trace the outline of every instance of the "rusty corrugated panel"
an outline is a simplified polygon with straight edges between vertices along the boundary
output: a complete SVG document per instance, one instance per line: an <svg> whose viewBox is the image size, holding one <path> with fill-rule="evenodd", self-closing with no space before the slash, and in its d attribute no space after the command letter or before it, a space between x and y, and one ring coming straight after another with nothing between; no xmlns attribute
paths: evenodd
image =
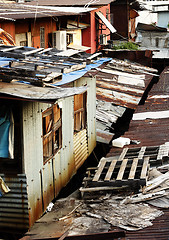
<svg viewBox="0 0 169 240"><path fill-rule="evenodd" d="M43 0L39 0L39 5L54 6L85 6L85 4L89 4L89 1L87 0L82 1L84 2L78 2L75 0L56 0L58 1L53 0L49 0L47 1ZM102 5L106 5L110 3L116 1L114 0L98 0L100 1L95 1L90 3L90 5L97 5L101 6ZM35 4L36 5L37 3L38 2L34 1L30 3L31 5Z"/></svg>
<svg viewBox="0 0 169 240"><path fill-rule="evenodd" d="M131 144L124 147L135 149L133 148L139 148L143 146L158 146L163 144L169 140L169 118L157 119L152 119L150 118L142 120L132 120L130 124L128 132L125 133L124 137L127 137L133 140L141 141L138 145ZM136 113L149 112L154 112L159 111L169 110L169 68L167 67L160 76L158 83L153 86L144 105L139 105L137 108ZM163 209L164 215L161 216L153 221L153 225L144 229L137 231L127 231L126 234L127 239L131 239L136 240L134 239L142 240L155 239L164 240L168 239L169 233L169 209ZM119 148L112 147L106 157L118 156L122 153L123 149Z"/></svg>
<svg viewBox="0 0 169 240"><path fill-rule="evenodd" d="M18 174L14 177L10 177L3 174L0 174L0 175L4 180L10 189L10 192L6 194L2 197L0 199L0 228L3 229L7 228L22 229L28 229L29 225L28 205L27 186L27 182L25 174Z"/></svg>
<svg viewBox="0 0 169 240"><path fill-rule="evenodd" d="M15 43L11 35L2 29L0 27L0 38L3 42L4 46L5 45L15 46Z"/></svg>
<svg viewBox="0 0 169 240"><path fill-rule="evenodd" d="M75 164L77 170L84 162L87 158L89 154L88 153L87 135L87 133L86 129L83 130L74 135L74 152Z"/></svg>
<svg viewBox="0 0 169 240"><path fill-rule="evenodd" d="M127 239L136 240L134 239L143 240L148 240L152 239L161 240L167 240L169 236L169 210L167 209L163 209L164 215L161 216L157 218L152 222L153 224L153 225L144 229L137 231L127 231L126 233L126 237Z"/></svg>

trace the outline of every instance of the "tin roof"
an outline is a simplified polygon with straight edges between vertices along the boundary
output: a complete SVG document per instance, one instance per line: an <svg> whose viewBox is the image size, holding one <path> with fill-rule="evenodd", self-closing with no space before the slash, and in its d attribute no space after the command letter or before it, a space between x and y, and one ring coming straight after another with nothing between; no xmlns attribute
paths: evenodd
<svg viewBox="0 0 169 240"><path fill-rule="evenodd" d="M85 7L90 6L99 6L106 5L114 1L116 0L107 0L91 1L85 0L81 1L71 0L56 0L58 1L52 0L47 0L49 1L41 0L35 1L37 0L33 1L31 1L30 4L37 4L37 1L39 5L58 6L87 6Z"/></svg>
<svg viewBox="0 0 169 240"><path fill-rule="evenodd" d="M20 83L10 83L0 82L0 96L1 98L5 98L8 96L9 98L14 97L16 98L14 99L26 100L39 101L46 102L50 102L54 103L57 99L63 98L71 96L85 92L87 89L87 87L82 87L64 88L60 88L58 87L53 89L48 87L42 88L26 84Z"/></svg>
<svg viewBox="0 0 169 240"><path fill-rule="evenodd" d="M89 12L94 9L93 8L89 8L77 7L78 8L70 7L57 7L45 6L41 6L37 5L35 8L35 5L31 5L12 3L7 4L1 3L0 4L0 19L16 20L19 19L38 18L48 17L59 16L71 15L75 15L83 13Z"/></svg>
<svg viewBox="0 0 169 240"><path fill-rule="evenodd" d="M160 76L159 81L154 85L149 93L144 105L139 105L136 110L130 123L129 129L124 135L124 137L129 138L132 142L136 140L139 144L135 145L131 144L126 146L129 148L139 147L146 146L158 146L168 141L169 137L169 128L168 126L169 118L168 114L169 110L169 87L168 89L169 81L169 69L167 66ZM109 157L121 154L122 149L118 148L112 147L110 151L107 156Z"/></svg>
<svg viewBox="0 0 169 240"><path fill-rule="evenodd" d="M123 117L126 110L131 109L135 110L142 98L148 86L152 80L154 75L156 77L157 70L150 68L134 63L132 63L115 59L112 59L106 66L102 66L89 72L90 75L96 76L96 84L97 108L96 112L97 128L97 140L104 143L109 143L111 139L109 138L115 135L115 131L112 125L116 123L118 119ZM110 131L112 135L110 136ZM99 131L102 130L102 132Z"/></svg>

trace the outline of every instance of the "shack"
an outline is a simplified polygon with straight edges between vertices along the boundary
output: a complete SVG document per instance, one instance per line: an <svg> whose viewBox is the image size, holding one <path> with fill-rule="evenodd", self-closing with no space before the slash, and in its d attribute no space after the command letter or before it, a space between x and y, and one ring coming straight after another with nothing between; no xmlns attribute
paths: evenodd
<svg viewBox="0 0 169 240"><path fill-rule="evenodd" d="M57 51L56 49L51 53L51 48L49 56L42 54L41 58L34 55L37 51L42 52L42 49L36 49L21 47L13 47L1 46L0 55L17 56L19 60L5 58L1 61L0 74L0 130L1 134L0 143L0 176L10 190L0 198L0 229L11 228L20 230L28 229L44 212L51 201L57 196L59 192L68 182L91 153L96 145L95 115L96 109L96 82L95 77L83 77L80 75L71 81L69 76L69 81L66 88L66 81L64 81L63 70L74 74L74 69L84 68L85 64L78 65L77 63L59 61L58 56L54 55ZM58 82L61 86L56 86Z"/></svg>

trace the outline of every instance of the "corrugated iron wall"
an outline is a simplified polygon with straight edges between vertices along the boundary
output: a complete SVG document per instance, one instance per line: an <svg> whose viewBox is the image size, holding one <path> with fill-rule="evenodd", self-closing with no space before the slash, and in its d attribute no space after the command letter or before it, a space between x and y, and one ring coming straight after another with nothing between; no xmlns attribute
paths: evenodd
<svg viewBox="0 0 169 240"><path fill-rule="evenodd" d="M30 227L41 216L48 205L58 194L61 188L65 186L76 172L78 168L82 165L94 148L96 143L95 118L95 101L96 97L95 88L95 79L89 78L83 78L79 80L78 86L85 85L87 84L89 87L87 95L87 128L74 135L74 97L69 97L58 101L59 107L62 108L62 148L58 150L55 156L43 165L43 159L42 116L42 112L47 109L50 105L48 104L33 102L23 102L23 119L22 123L23 127L23 172L27 178L27 183L25 186L25 195L27 191L26 205L22 208L26 210L27 218L23 222L22 213L20 219L23 226ZM14 209L10 210L15 213ZM3 223L1 220L1 227Z"/></svg>
<svg viewBox="0 0 169 240"><path fill-rule="evenodd" d="M79 79L74 83L74 86L78 86L77 87L86 85L88 86L87 95L87 131L88 145L88 149L89 155L91 154L96 145L96 127L95 123L96 119L96 78L94 77L83 77Z"/></svg>
<svg viewBox="0 0 169 240"><path fill-rule="evenodd" d="M75 164L76 170L80 167L81 167L84 162L87 158L89 154L88 151L87 134L87 133L86 129L83 130L74 135L74 154Z"/></svg>
<svg viewBox="0 0 169 240"><path fill-rule="evenodd" d="M0 199L0 228L3 229L7 228L22 229L27 229L29 226L28 202L27 189L27 184L26 175L24 174L17 174L16 176L12 177L7 177L3 174L0 174L0 175L10 189L10 190L11 191L4 195Z"/></svg>

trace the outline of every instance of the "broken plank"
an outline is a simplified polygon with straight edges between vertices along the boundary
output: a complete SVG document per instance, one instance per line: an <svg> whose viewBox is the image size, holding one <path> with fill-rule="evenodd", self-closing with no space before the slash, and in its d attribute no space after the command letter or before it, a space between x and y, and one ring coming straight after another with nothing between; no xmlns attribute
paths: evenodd
<svg viewBox="0 0 169 240"><path fill-rule="evenodd" d="M86 67L86 63L84 62L81 64L73 65L69 68L64 68L63 73L67 73L75 71L82 69Z"/></svg>
<svg viewBox="0 0 169 240"><path fill-rule="evenodd" d="M111 186L107 186L95 187L82 188L81 186L80 191L81 192L88 192L103 191L109 191L119 189L128 188L128 185L124 186L113 186L115 187Z"/></svg>
<svg viewBox="0 0 169 240"><path fill-rule="evenodd" d="M106 175L104 180L107 181L109 181L110 180L115 167L117 160L113 160L111 163Z"/></svg>
<svg viewBox="0 0 169 240"><path fill-rule="evenodd" d="M50 51L54 48L48 48L41 51L37 53L39 54L42 54Z"/></svg>
<svg viewBox="0 0 169 240"><path fill-rule="evenodd" d="M23 48L23 46L14 46L16 47L11 47L6 49L0 50L3 52L7 52L19 49Z"/></svg>
<svg viewBox="0 0 169 240"><path fill-rule="evenodd" d="M107 161L107 159L106 158L102 158L100 162L100 164L98 170L97 170L95 175L93 179L93 181L98 181L100 177L100 175L101 175Z"/></svg>
<svg viewBox="0 0 169 240"><path fill-rule="evenodd" d="M147 177L147 173L149 161L149 157L145 157L144 160L142 169L140 177L140 179L146 179Z"/></svg>
<svg viewBox="0 0 169 240"><path fill-rule="evenodd" d="M138 158L134 158L133 161L130 171L128 179L131 180L133 180L135 176L138 163Z"/></svg>
<svg viewBox="0 0 169 240"><path fill-rule="evenodd" d="M36 53L37 53L43 50L45 48L40 48L30 51L24 52L22 53L26 56Z"/></svg>
<svg viewBox="0 0 169 240"><path fill-rule="evenodd" d="M101 55L102 55L101 51L100 53L96 53L91 55L91 56L87 58L87 60L91 60Z"/></svg>
<svg viewBox="0 0 169 240"><path fill-rule="evenodd" d="M116 179L117 181L121 181L123 177L126 167L128 160L129 159L123 159L123 160L121 164L119 172Z"/></svg>

